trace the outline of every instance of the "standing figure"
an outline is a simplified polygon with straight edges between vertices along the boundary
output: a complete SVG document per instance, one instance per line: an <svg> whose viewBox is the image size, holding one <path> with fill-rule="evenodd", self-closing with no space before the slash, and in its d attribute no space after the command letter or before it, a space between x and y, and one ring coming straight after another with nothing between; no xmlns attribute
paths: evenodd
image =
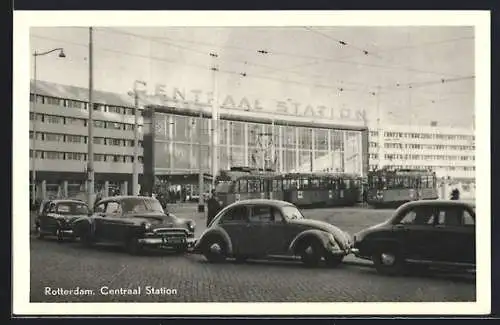
<svg viewBox="0 0 500 325"><path fill-rule="evenodd" d="M220 205L216 198L216 195L215 190L212 190L212 193L210 197L207 202L207 228L211 222L215 216L216 216L220 209Z"/></svg>

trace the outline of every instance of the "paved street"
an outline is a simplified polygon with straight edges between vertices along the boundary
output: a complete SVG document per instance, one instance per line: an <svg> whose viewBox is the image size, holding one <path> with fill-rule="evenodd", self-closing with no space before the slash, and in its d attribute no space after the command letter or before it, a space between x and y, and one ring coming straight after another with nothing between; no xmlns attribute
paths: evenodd
<svg viewBox="0 0 500 325"><path fill-rule="evenodd" d="M309 269L294 261L256 261L240 264L230 261L223 264L208 264L202 256L194 255L181 256L152 253L145 256L130 256L121 249L109 246L102 246L90 249L84 248L78 243L59 243L49 240L41 241L31 238L31 302L96 301L222 302L237 301L273 302L314 301L318 302L411 301L425 302L430 301L475 301L475 280L465 276L444 274L392 277L378 275L368 262L348 257L343 265L336 269L327 268ZM347 231L351 234L367 226L380 222L390 215L391 210L372 210L356 208L303 210L307 217L330 222ZM204 228L203 215L195 213L196 205L182 205L169 208L180 217L193 217L198 225L198 236ZM90 289L89 295L48 295L44 293L48 286L52 289ZM142 288L140 294L104 294L100 291L112 289ZM148 294L147 286L161 289L158 294Z"/></svg>

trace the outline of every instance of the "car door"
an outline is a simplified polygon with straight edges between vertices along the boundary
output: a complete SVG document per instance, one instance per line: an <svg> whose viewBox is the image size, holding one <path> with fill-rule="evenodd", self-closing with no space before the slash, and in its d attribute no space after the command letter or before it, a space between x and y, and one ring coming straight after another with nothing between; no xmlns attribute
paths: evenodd
<svg viewBox="0 0 500 325"><path fill-rule="evenodd" d="M57 215L57 210L56 212L57 205L55 202L51 202L47 207L43 214L43 218L41 222L43 231L50 232L55 232L58 227L58 222L56 217Z"/></svg>
<svg viewBox="0 0 500 325"><path fill-rule="evenodd" d="M475 214L473 210L462 206L442 206L440 209L439 218L435 227L440 234L437 238L438 242L439 260L448 263L458 263L475 264Z"/></svg>
<svg viewBox="0 0 500 325"><path fill-rule="evenodd" d="M392 236L399 244L406 258L422 261L435 260L436 240L439 235L434 226L438 211L434 207L426 206L414 206L402 212L400 221L393 226Z"/></svg>
<svg viewBox="0 0 500 325"><path fill-rule="evenodd" d="M107 202L104 202L97 204L94 209L92 217L92 224L94 228L94 235L97 239L102 240L106 240L107 237L105 232L106 226L104 223L104 221L106 217L106 210Z"/></svg>
<svg viewBox="0 0 500 325"><path fill-rule="evenodd" d="M281 212L278 208L269 206L260 208L261 211L257 211L258 207L253 207L254 213L258 212L259 218L254 221L257 223L254 234L256 242L261 243L261 253L267 255L283 255L287 253L289 242L291 241L290 236L286 222ZM250 217L251 222L254 217Z"/></svg>
<svg viewBox="0 0 500 325"><path fill-rule="evenodd" d="M107 203L105 212L100 222L100 228L102 236L108 240L113 241L120 241L123 239L121 233L123 229L123 223L124 221L122 217L123 210L121 205L119 201L108 201Z"/></svg>
<svg viewBox="0 0 500 325"><path fill-rule="evenodd" d="M225 230L229 237L232 245L234 254L247 254L249 251L252 244L248 235L249 222L248 219L248 207L245 205L239 205L234 207L227 210L221 218L219 225L221 228Z"/></svg>

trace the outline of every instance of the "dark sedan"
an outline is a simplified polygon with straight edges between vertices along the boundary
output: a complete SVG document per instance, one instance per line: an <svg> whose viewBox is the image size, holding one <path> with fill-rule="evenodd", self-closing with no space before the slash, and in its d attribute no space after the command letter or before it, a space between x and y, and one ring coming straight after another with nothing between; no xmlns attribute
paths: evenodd
<svg viewBox="0 0 500 325"><path fill-rule="evenodd" d="M195 251L202 253L209 262L222 262L228 257L233 257L241 261L250 258L255 258L285 256L293 256L300 257L303 263L310 266L317 266L323 259L328 265L335 266L340 264L345 256L350 253L351 242L348 234L336 227L328 223L305 218L297 207L290 203L276 200L255 199L236 202L226 207L218 213L200 239L196 246Z"/></svg>
<svg viewBox="0 0 500 325"><path fill-rule="evenodd" d="M195 221L179 218L172 214L165 213L159 201L152 197L140 196L116 196L103 199L96 203L91 217L81 218L73 223L74 234L79 237L84 244L91 245L101 242L114 243L124 245L130 254L137 254L145 248L165 249L183 253L194 246Z"/></svg>
<svg viewBox="0 0 500 325"><path fill-rule="evenodd" d="M55 236L59 241L63 241L66 238L73 238L72 222L80 218L87 218L90 212L90 211L86 203L78 200L46 200L41 203L38 214L35 220L35 231L38 238L42 239L46 236Z"/></svg>
<svg viewBox="0 0 500 325"><path fill-rule="evenodd" d="M475 207L465 202L442 200L424 200L407 203L398 208L393 215L387 221L364 230L354 235L354 254L365 259L371 259L379 272L385 274L395 274L404 271L408 265L422 266L426 268L430 266L465 269L475 269L476 258L475 231Z"/></svg>

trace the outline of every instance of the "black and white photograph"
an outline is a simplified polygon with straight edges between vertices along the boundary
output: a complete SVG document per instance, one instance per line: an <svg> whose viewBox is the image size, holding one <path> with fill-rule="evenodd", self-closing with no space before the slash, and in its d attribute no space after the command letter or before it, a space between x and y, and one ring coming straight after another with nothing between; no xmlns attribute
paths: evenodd
<svg viewBox="0 0 500 325"><path fill-rule="evenodd" d="M93 13L74 12L20 12L14 14L14 103L13 256L14 312L41 314L348 314L465 314L490 312L490 84L490 18L488 12L208 12L203 14L166 12Z"/></svg>

